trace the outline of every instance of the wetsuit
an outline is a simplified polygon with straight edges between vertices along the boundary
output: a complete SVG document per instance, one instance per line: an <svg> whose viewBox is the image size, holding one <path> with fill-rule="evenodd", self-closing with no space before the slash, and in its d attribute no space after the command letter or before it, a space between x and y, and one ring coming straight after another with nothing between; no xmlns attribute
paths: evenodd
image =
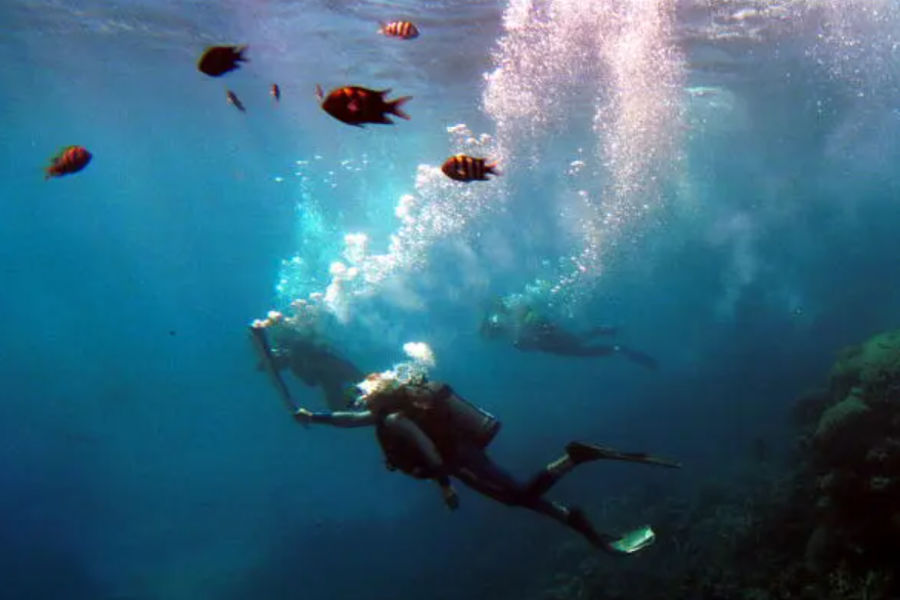
<svg viewBox="0 0 900 600"><path fill-rule="evenodd" d="M390 392L391 398L378 404L384 409L374 413L370 410L310 413L305 411L298 412L298 420L342 427L357 427L374 425L389 467L399 469L415 477L434 479L446 493L451 475L478 492L510 506L521 506L548 516L577 531L597 547L618 553L609 546L617 537L596 532L581 510L546 500L542 497L558 480L583 461L613 456L593 456L584 459L571 450L539 471L526 483L519 482L489 457L485 450L495 432L466 432L452 429L454 415L442 414L444 408L458 401L472 406L453 393L449 386L437 382L418 386L401 386L398 391Z"/></svg>
<svg viewBox="0 0 900 600"><path fill-rule="evenodd" d="M599 336L615 336L618 330L613 327L595 327L583 333L573 333L557 325L539 314L536 310L529 308L521 308L507 312L504 319L497 318L496 323L488 323L482 326L482 331L492 338L498 334L510 337L515 348L525 351L536 351L565 356L582 357L594 357L620 354L629 360L646 368L654 370L658 368L657 360L645 353L619 344L602 345L591 342Z"/></svg>
<svg viewBox="0 0 900 600"><path fill-rule="evenodd" d="M328 407L333 410L347 409L349 402L345 390L364 378L364 374L354 364L330 351L322 345L298 336L287 343L284 352L277 358L278 368L289 368L293 374L307 385L321 387Z"/></svg>

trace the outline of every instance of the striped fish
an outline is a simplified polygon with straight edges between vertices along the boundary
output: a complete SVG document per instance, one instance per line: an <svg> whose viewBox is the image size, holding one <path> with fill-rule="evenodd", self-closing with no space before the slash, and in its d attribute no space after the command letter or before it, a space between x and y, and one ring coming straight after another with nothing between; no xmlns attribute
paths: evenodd
<svg viewBox="0 0 900 600"><path fill-rule="evenodd" d="M487 174L500 175L499 171L496 168L498 163L486 163L486 159L482 158L476 158L463 154L457 154L447 159L443 164L441 168L442 172L449 177L457 181L468 182L476 180L487 181L488 179Z"/></svg>
<svg viewBox="0 0 900 600"><path fill-rule="evenodd" d="M416 26L412 23L408 21L393 21L388 23L380 23L379 33L386 36L402 39L413 39L419 36L419 32Z"/></svg>

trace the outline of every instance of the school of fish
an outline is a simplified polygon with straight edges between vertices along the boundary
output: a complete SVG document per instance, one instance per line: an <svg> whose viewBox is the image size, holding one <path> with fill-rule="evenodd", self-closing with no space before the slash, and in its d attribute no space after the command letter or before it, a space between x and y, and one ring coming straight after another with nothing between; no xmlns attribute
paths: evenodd
<svg viewBox="0 0 900 600"><path fill-rule="evenodd" d="M391 115L407 120L411 118L401 107L413 97L407 95L387 101L388 89L378 90L356 85L346 85L334 88L326 95L320 84L315 84L316 96L323 111L341 122L360 128L367 124L394 125ZM197 69L207 76L217 78L239 69L242 64L250 61L245 54L250 46L245 45L216 45L205 48L197 62ZM496 162L489 162L486 158L455 154L444 160L441 170L449 178L458 182L489 181L487 175L499 175ZM84 169L92 159L92 154L82 146L73 145L65 148L52 158L45 170L45 179L76 173ZM377 32L383 36L400 40L411 40L419 37L420 31L414 23L406 20L380 22ZM245 105L233 90L225 88L226 101L243 114L247 110ZM277 104L283 95L277 83L272 83L268 93Z"/></svg>

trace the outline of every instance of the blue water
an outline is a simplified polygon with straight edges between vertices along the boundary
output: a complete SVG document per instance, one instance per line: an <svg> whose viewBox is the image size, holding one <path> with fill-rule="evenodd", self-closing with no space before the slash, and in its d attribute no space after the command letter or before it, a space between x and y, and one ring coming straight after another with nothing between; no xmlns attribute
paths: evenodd
<svg viewBox="0 0 900 600"><path fill-rule="evenodd" d="M460 511L448 514L433 486L385 471L370 432L297 427L256 365L245 326L271 309L289 310L290 297L326 291L346 233L367 233L373 253L388 253L401 195L463 206L454 230L423 237L422 255L354 298L346 315L328 320L331 340L365 370L382 370L401 359L405 341L426 341L438 357L431 374L501 417L505 425L491 452L523 478L576 437L677 456L687 467L674 475L606 464L581 471L554 490L554 497L581 504L600 518L602 502L653 486L664 494L687 494L713 478L726 478L745 462L757 437L780 449L792 444L785 417L799 392L822 384L837 350L900 323L900 140L900 13L893 2L605 2L591 42L565 32L578 3L534 1L538 37L559 47L524 78L542 86L538 109L517 114L485 104L486 94L526 94L488 82L516 35L509 6L499 0L404 2L78 2L12 0L0 6L0 140L0 243L4 334L0 340L0 568L3 598L536 598L565 546L587 557L591 548L547 519L498 505L463 488ZM537 278L564 285L549 304L569 325L618 324L624 340L657 356L662 368L653 374L614 358L591 361L524 353L478 338L480 314L491 297L521 292ZM355 129L330 118L314 102L314 84L329 88L354 83L412 96L409 122ZM610 58L584 76L564 57L630 31L654 48L663 44L677 52L663 86L625 94L635 71L616 84L615 67L658 68L662 59ZM415 182L420 164L432 169L458 148L446 128L459 124L490 136L504 175L488 183ZM632 105L667 106L675 116L642 122L653 130L646 147L627 126L593 126L603 102L617 97ZM202 48L213 43L248 43L251 63L216 81L194 69ZM79 174L44 182L41 170L60 146L85 145L95 159ZM602 223L598 258L573 283L565 278L586 244L579 231L592 219ZM422 37L406 43L376 35L377 21L400 17L419 23ZM646 31L621 18L654 4L673 27ZM277 288L294 256L306 261L308 277ZM607 160L616 134L634 144L625 159ZM224 102L226 85L245 101L246 115ZM303 401L319 408L317 392L292 384ZM614 228L597 216L609 208L622 218ZM284 95L276 106L266 92L274 80ZM597 199L586 209L574 199L580 189ZM635 186L632 193L609 192L619 179ZM565 175L578 158L590 175Z"/></svg>

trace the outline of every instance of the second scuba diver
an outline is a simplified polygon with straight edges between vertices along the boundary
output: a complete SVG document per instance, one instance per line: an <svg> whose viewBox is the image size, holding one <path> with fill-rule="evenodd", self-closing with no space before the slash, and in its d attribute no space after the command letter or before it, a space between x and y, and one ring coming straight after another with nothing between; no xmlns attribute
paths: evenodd
<svg viewBox="0 0 900 600"><path fill-rule="evenodd" d="M389 469L398 469L416 478L435 480L440 488L445 502L452 510L458 507L458 498L449 478L456 478L475 491L507 505L524 507L550 517L581 534L594 546L614 554L631 554L651 544L656 536L648 525L622 535L613 535L596 531L582 510L545 499L544 494L565 475L580 464L601 459L619 460L677 468L679 463L641 453L629 453L575 441L568 443L563 455L540 470L526 483L519 482L489 457L486 450L500 428L500 423L495 417L457 395L447 384L427 381L420 372L402 379L394 370L369 376L359 387L363 392L356 410L335 412L312 412L303 408L294 409L294 419L305 425L311 423L345 427L374 426Z"/></svg>
<svg viewBox="0 0 900 600"><path fill-rule="evenodd" d="M355 398L355 384L364 377L364 373L348 360L340 356L320 340L313 330L308 331L286 326L277 326L283 319L280 313L273 312L267 320L259 321L250 328L251 336L260 358L260 368L269 374L285 402L290 406L294 404L287 387L281 377L280 372L288 368L297 379L309 386L321 388L326 404L332 410L346 409ZM270 340L267 329L274 334Z"/></svg>
<svg viewBox="0 0 900 600"><path fill-rule="evenodd" d="M598 337L616 335L618 329L611 327L596 327L582 333L574 333L561 327L549 319L532 306L524 305L509 305L501 299L496 302L484 318L480 328L480 335L487 339L507 339L518 349L524 351L536 351L566 356L581 357L597 357L618 354L647 369L655 370L659 367L657 361L646 353L618 344L597 344L592 342Z"/></svg>

